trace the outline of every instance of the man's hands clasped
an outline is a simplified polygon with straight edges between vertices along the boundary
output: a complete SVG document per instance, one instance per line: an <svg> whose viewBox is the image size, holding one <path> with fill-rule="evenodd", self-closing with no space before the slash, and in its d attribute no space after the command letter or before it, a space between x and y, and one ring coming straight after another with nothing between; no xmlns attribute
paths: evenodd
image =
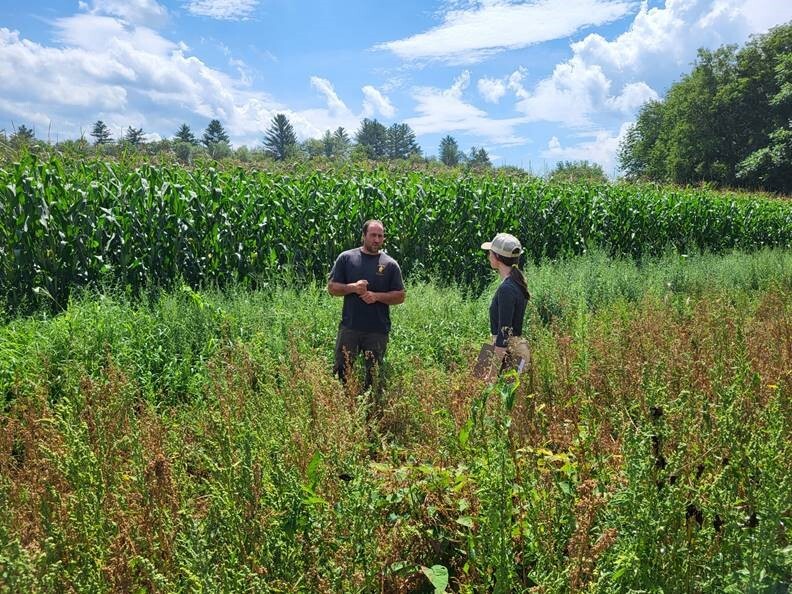
<svg viewBox="0 0 792 594"><path fill-rule="evenodd" d="M368 280L362 279L350 284L351 289L352 287L352 292L360 296L364 295L368 291L367 286L368 288Z"/></svg>
<svg viewBox="0 0 792 594"><path fill-rule="evenodd" d="M372 304L378 301L376 293L368 290L368 281L364 279L363 279L351 284L354 293L358 295L364 302L368 304Z"/></svg>

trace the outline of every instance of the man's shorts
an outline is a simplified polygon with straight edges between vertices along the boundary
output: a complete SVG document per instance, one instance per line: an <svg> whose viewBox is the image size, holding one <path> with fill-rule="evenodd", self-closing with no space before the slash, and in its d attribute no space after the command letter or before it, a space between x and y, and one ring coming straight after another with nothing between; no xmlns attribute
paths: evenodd
<svg viewBox="0 0 792 594"><path fill-rule="evenodd" d="M334 372L344 379L347 364L351 366L361 352L364 354L367 371L375 364L381 364L386 351L389 338L388 334L353 330L339 325L335 349L335 363Z"/></svg>

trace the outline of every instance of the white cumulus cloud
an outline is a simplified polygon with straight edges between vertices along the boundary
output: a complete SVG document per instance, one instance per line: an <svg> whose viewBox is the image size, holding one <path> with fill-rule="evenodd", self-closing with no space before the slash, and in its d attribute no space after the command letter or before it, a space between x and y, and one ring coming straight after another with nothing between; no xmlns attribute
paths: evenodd
<svg viewBox="0 0 792 594"><path fill-rule="evenodd" d="M490 103L498 103L501 98L506 94L506 85L503 80L484 77L478 80L477 87L480 94L484 99L486 101Z"/></svg>
<svg viewBox="0 0 792 594"><path fill-rule="evenodd" d="M328 79L317 76L311 76L311 84L325 99L327 108L304 110L300 112L291 112L297 127L302 126L303 137L318 137L327 130L332 130L340 126L345 128L350 132L354 132L363 118L380 116L386 118L391 118L395 113L395 109L388 97L371 85L367 85L361 88L363 99L360 113L354 113L338 95L332 83Z"/></svg>
<svg viewBox="0 0 792 594"><path fill-rule="evenodd" d="M79 7L90 14L117 17L129 23L155 27L163 25L168 20L168 12L165 6L154 0L91 0L87 2L79 2Z"/></svg>
<svg viewBox="0 0 792 594"><path fill-rule="evenodd" d="M143 128L148 138L170 137L183 122L191 123L197 134L212 119L217 118L223 123L234 144L259 145L275 113L286 113L300 138L321 135L325 130L343 126L352 131L362 118L372 114L390 117L396 112L389 98L372 86L361 88L361 112L353 113L335 91L331 82L321 77L311 77L310 84L324 98L324 105L314 109L292 110L263 91L253 89L244 63L229 56L230 65L238 71L238 76L211 67L190 52L185 44L167 39L151 28L134 24L122 18L85 12L54 21L56 46L49 46L26 39L17 31L0 27L0 78L3 82L0 98L0 115L4 120L35 127L38 132L52 127L52 139L74 137L87 132L97 119L105 121L117 139L128 127Z"/></svg>
<svg viewBox="0 0 792 594"><path fill-rule="evenodd" d="M635 1L593 0L538 0L526 2L510 0L483 0L465 8L452 8L444 14L442 24L427 31L402 39L377 44L376 49L389 50L405 60L438 60L453 64L460 64L476 62L501 51L526 47L535 44L568 36L583 28L613 22L629 14L637 6Z"/></svg>
<svg viewBox="0 0 792 594"><path fill-rule="evenodd" d="M316 76L312 76L310 79L311 85L317 90L325 96L329 110L332 112L341 113L346 113L349 111L347 107L344 103L338 96L331 82L327 79Z"/></svg>
<svg viewBox="0 0 792 594"><path fill-rule="evenodd" d="M644 104L649 101L655 101L660 98L656 91L643 82L637 82L635 83L630 83L624 86L621 93L617 96L612 96L607 99L607 105L617 111L627 114L634 114Z"/></svg>
<svg viewBox="0 0 792 594"><path fill-rule="evenodd" d="M514 118L500 119L492 118L483 110L465 101L463 95L470 82L470 72L464 71L447 90L430 87L421 87L414 89L412 96L417 103L415 109L418 115L404 120L419 134L460 132L469 134L487 139L490 143L505 146L524 144L528 140L518 135L515 130L518 125L525 122L525 118Z"/></svg>
<svg viewBox="0 0 792 594"><path fill-rule="evenodd" d="M212 18L218 20L247 20L252 16L258 4L258 0L191 0L184 5L190 14L197 16L202 16Z"/></svg>
<svg viewBox="0 0 792 594"><path fill-rule="evenodd" d="M391 118L395 115L396 110L389 98L384 95L377 89L371 85L367 85L362 88L364 96L364 110L363 112L365 117L371 117L379 114L386 118Z"/></svg>
<svg viewBox="0 0 792 594"><path fill-rule="evenodd" d="M555 66L551 75L535 83L532 88L525 88L521 77L509 86L519 97L517 109L533 121L551 121L574 127L591 127L597 118L621 116L632 117L644 102L655 99L675 80L688 71L700 47L715 48L727 43L744 43L750 34L765 31L756 27L759 22L764 27L770 19L766 9L768 3L761 0L667 0L664 6L651 8L644 1L627 31L610 41L597 32L571 44L572 57ZM774 4L776 23L792 17L792 3Z"/></svg>
<svg viewBox="0 0 792 594"><path fill-rule="evenodd" d="M555 162L560 161L587 161L599 164L607 175L612 176L616 171L619 145L629 126L629 123L624 123L616 134L606 130L598 130L578 135L582 140L574 144L564 146L557 136L553 136L549 139L547 147L541 154L542 157Z"/></svg>

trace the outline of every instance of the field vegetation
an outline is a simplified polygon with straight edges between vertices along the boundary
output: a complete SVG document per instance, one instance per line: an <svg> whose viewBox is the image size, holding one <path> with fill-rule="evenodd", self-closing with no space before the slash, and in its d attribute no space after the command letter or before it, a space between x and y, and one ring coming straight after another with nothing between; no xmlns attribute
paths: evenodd
<svg viewBox="0 0 792 594"><path fill-rule="evenodd" d="M790 393L792 378L792 256L788 249L766 249L751 253L644 258L640 263L601 252L526 267L533 295L526 318L533 349L532 368L516 382L486 386L470 377L470 364L487 331L486 309L492 285L479 295L462 286L411 281L406 304L393 310L394 326L383 397L377 403L343 390L330 373L333 339L341 305L314 284L197 291L184 284L142 301L124 293L75 292L64 312L13 318L0 328L0 591L12 592L254 592L782 592L789 588L792 457Z"/></svg>
<svg viewBox="0 0 792 594"><path fill-rule="evenodd" d="M409 277L482 288L489 271L478 250L481 243L506 228L525 240L528 258L535 262L581 254L594 248L639 259L672 251L690 253L792 246L792 207L787 200L693 189L671 189L650 185L555 183L517 173L470 174L456 171L432 174L379 167L321 171L305 168L266 171L205 168L49 159L24 154L20 160L0 167L0 298L9 310L25 312L45 306L63 310L73 288L113 286L136 295L185 283L193 288L238 286L261 287L289 275L294 281L324 279L338 252L357 243L362 222L368 218L383 218L389 234L388 249Z"/></svg>
<svg viewBox="0 0 792 594"><path fill-rule="evenodd" d="M45 142L24 124L0 141L0 592L555 593L788 593L792 580L792 202L780 196L792 192L792 24L786 23L737 46L700 51L693 68L660 99L644 105L620 146L619 162L627 181L609 181L598 164L562 162L542 179L515 167L494 168L485 147L461 147L451 135L442 137L437 157L424 154L409 124L364 118L355 133L341 127L300 143L286 114L276 114L259 147L233 146L220 120L211 120L200 139L185 122L172 137L148 142L143 128L130 125L120 137L97 119L88 139ZM385 221L388 251L401 263L407 283L408 301L395 309L382 393L359 395L355 378L347 391L331 374L333 344L342 306L322 286L336 255L359 243L361 223L372 217ZM479 244L504 230L519 236L527 249L525 271L532 294L525 324L533 355L526 373L486 385L470 371L481 343L488 338L487 305L496 285Z"/></svg>

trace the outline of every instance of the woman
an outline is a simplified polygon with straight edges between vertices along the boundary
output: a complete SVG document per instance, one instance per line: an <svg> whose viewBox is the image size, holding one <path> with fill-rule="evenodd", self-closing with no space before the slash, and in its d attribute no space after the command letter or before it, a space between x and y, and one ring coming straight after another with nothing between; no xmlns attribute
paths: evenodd
<svg viewBox="0 0 792 594"><path fill-rule="evenodd" d="M511 368L521 372L531 359L527 341L522 338L523 324L527 302L530 297L524 276L518 267L519 258L523 250L519 240L512 235L505 233L498 233L492 241L483 243L480 248L487 250L490 266L497 271L502 280L493 298L489 308L490 328L496 356L494 360L502 365L493 365L489 379L500 370Z"/></svg>

